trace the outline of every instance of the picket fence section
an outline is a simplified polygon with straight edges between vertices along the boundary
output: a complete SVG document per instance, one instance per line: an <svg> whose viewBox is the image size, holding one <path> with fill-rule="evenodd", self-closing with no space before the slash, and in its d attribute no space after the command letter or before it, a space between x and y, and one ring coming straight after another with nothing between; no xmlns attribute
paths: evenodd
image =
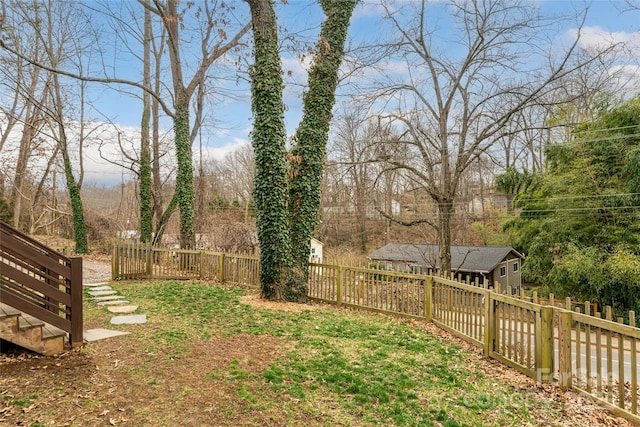
<svg viewBox="0 0 640 427"><path fill-rule="evenodd" d="M497 282L493 290L455 280L455 276L423 275L364 268L311 263L309 269L308 298L342 306L354 307L428 321L482 349L485 354L543 383L554 383L564 389L571 388L596 400L614 412L640 424L638 397L637 341L640 337L640 329L635 327L635 313L629 312L629 325L622 324L622 318L613 319L611 307L605 307L605 313L594 312L596 306L589 302L576 303L568 299L560 304L552 298L542 302L536 296L512 295L511 289L501 289ZM259 288L259 257L255 255L240 255L215 252L160 249L147 245L130 243L113 246L112 279L207 279Z"/></svg>

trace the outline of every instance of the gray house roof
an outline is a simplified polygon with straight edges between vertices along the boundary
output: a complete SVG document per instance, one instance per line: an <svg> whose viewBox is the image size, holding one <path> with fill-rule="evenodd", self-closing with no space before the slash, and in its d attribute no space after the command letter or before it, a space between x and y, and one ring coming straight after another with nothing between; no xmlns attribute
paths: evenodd
<svg viewBox="0 0 640 427"><path fill-rule="evenodd" d="M522 259L522 255L512 248L505 246L451 246L451 269L460 271L488 273L492 271L510 254ZM403 244L387 244L370 254L367 258L376 261L406 262L410 264L435 268L440 268L439 249L437 245Z"/></svg>

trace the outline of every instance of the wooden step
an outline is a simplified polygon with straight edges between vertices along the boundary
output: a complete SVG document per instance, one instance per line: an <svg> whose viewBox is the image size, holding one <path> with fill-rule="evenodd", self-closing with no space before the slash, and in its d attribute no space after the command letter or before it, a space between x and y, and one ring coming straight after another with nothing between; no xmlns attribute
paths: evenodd
<svg viewBox="0 0 640 427"><path fill-rule="evenodd" d="M51 356L61 353L65 350L65 342L67 335L65 332L38 319L30 315L24 314L5 304L0 303L0 338L35 352L46 355Z"/></svg>
<svg viewBox="0 0 640 427"><path fill-rule="evenodd" d="M9 317L16 317L21 315L21 312L8 305L0 303L0 320L2 320Z"/></svg>

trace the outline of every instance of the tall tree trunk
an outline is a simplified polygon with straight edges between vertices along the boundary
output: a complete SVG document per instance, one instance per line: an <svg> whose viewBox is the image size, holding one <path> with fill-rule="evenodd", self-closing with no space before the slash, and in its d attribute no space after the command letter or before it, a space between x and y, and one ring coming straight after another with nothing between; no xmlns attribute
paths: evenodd
<svg viewBox="0 0 640 427"><path fill-rule="evenodd" d="M165 212L164 209L164 196L162 190L162 186L160 160L160 146L159 113L160 107L156 98L154 97L151 104L152 128L152 146L153 156L152 165L153 187L153 204L154 214L156 219L155 234L153 238L153 242L156 246L161 243L165 225L175 209L176 204L173 197ZM154 84L154 93L160 93L161 89L161 66L162 48L154 50L155 67Z"/></svg>
<svg viewBox="0 0 640 427"><path fill-rule="evenodd" d="M296 144L288 158L290 167L287 172L282 93L283 89L282 72L278 47L276 18L272 0L247 0L251 9L254 38L254 64L251 71L252 105L254 120L252 139L256 160L255 196L257 211L257 223L261 254L261 284L263 297L277 300L302 301L306 300L311 236L314 230L319 207L323 165L338 78L337 71L342 59L344 42L355 1L338 1L324 0L320 2L327 19L323 24L314 63L309 75L309 89L304 96L304 115L295 136Z"/></svg>
<svg viewBox="0 0 640 427"><path fill-rule="evenodd" d="M321 183L330 123L332 118L332 110L335 103L335 92L338 82L338 72L344 53L344 46L352 13L356 3L356 0L320 0L326 19L322 25L320 39L316 47L315 62L309 72L309 88L303 98L304 114L295 136L295 144L292 150L292 175L289 200L291 215L291 239L294 268L292 276L297 280L292 293L302 300L306 298L309 267L310 244L316 223L320 202Z"/></svg>
<svg viewBox="0 0 640 427"><path fill-rule="evenodd" d="M73 175L73 170L68 151L66 137L64 129L60 124L60 140L59 144L61 153L63 158L63 163L67 189L68 189L72 210L74 235L75 245L75 252L79 254L85 254L89 253L86 231L86 226L84 216L83 205L81 197L80 188Z"/></svg>
<svg viewBox="0 0 640 427"><path fill-rule="evenodd" d="M252 108L254 116L254 124L251 136L255 154L256 172L254 194L257 211L256 223L261 251L260 262L260 279L263 298L274 299L296 299L286 289L288 281L286 275L291 266L289 231L286 199L287 195L286 135L282 94L284 88L278 44L276 17L271 0L247 0L251 10L254 41L254 55L255 61L251 71Z"/></svg>
<svg viewBox="0 0 640 427"><path fill-rule="evenodd" d="M439 253L441 265L440 267L442 272L447 276L451 271L451 221L454 211L453 199L447 199L445 200L441 200L438 204L438 235Z"/></svg>
<svg viewBox="0 0 640 427"><path fill-rule="evenodd" d="M194 210L194 204L195 198L191 142L189 136L189 106L177 102L174 123L175 143L177 163L176 192L178 199L178 206L180 210L180 247L188 249L195 247Z"/></svg>
<svg viewBox="0 0 640 427"><path fill-rule="evenodd" d="M140 239L143 243L152 241L153 221L153 214L151 178L152 171L151 166L150 139L150 96L148 92L143 92L143 107L141 123L140 171L139 169L140 193ZM143 85L150 90L151 88L150 69L151 15L149 9L144 7L143 71Z"/></svg>
<svg viewBox="0 0 640 427"><path fill-rule="evenodd" d="M27 171L27 166L31 151L31 144L33 137L33 129L31 120L27 120L23 125L23 129L19 149L11 194L9 201L12 206L13 216L13 220L12 224L14 228L19 229L20 227L22 211L22 203L24 196L24 192L23 185L24 177Z"/></svg>

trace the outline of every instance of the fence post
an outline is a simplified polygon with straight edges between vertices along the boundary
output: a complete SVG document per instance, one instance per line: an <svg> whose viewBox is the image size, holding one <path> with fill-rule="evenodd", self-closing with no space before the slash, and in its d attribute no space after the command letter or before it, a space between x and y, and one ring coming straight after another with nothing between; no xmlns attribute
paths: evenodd
<svg viewBox="0 0 640 427"><path fill-rule="evenodd" d="M564 391L572 387L572 364L571 349L572 317L572 312L568 311L563 311L558 314L558 334L559 356L559 374L560 388Z"/></svg>
<svg viewBox="0 0 640 427"><path fill-rule="evenodd" d="M117 279L119 275L118 269L119 255L119 249L118 244L114 244L112 248L112 257L111 274L111 278L113 281Z"/></svg>
<svg viewBox="0 0 640 427"><path fill-rule="evenodd" d="M70 343L72 347L82 346L83 342L83 300L82 296L83 290L83 276L82 257L75 257L70 259L71 263L70 291L71 295L71 319Z"/></svg>
<svg viewBox="0 0 640 427"><path fill-rule="evenodd" d="M638 368L637 363L637 346L635 338L630 338L630 349L631 383L631 390L637 390L638 385L637 376L637 372ZM629 311L629 326L636 327L635 311ZM633 399L632 397L631 402L631 411L634 415L638 413L637 408L637 398Z"/></svg>
<svg viewBox="0 0 640 427"><path fill-rule="evenodd" d="M342 266L338 266L336 286L337 286L336 293L337 305L340 306L342 305L342 274L343 270Z"/></svg>
<svg viewBox="0 0 640 427"><path fill-rule="evenodd" d="M431 276L427 276L425 282L425 308L424 306L425 320L430 323L432 319L432 299L433 277Z"/></svg>
<svg viewBox="0 0 640 427"><path fill-rule="evenodd" d="M204 258L205 260L205 255L204 251L200 251L199 257L200 267L200 278L201 280L204 278L205 274L204 273L205 267Z"/></svg>
<svg viewBox="0 0 640 427"><path fill-rule="evenodd" d="M491 352L494 350L495 322L495 314L493 301L492 296L492 292L488 289L483 293L484 303L484 315L485 319L484 338L484 346L483 348L485 356L489 357Z"/></svg>
<svg viewBox="0 0 640 427"><path fill-rule="evenodd" d="M224 269L225 259L225 254L223 253L222 252L219 258L219 279L221 283L224 283L225 281L225 273Z"/></svg>
<svg viewBox="0 0 640 427"><path fill-rule="evenodd" d="M540 310L539 316L536 323L536 349L535 353L536 358L537 378L540 383L550 383L553 375L554 352L553 327L553 307L547 306L542 306Z"/></svg>
<svg viewBox="0 0 640 427"><path fill-rule="evenodd" d="M147 253L146 262L147 263L146 267L146 271L147 277L151 278L153 275L153 248L151 243L148 243L144 246L146 246Z"/></svg>

